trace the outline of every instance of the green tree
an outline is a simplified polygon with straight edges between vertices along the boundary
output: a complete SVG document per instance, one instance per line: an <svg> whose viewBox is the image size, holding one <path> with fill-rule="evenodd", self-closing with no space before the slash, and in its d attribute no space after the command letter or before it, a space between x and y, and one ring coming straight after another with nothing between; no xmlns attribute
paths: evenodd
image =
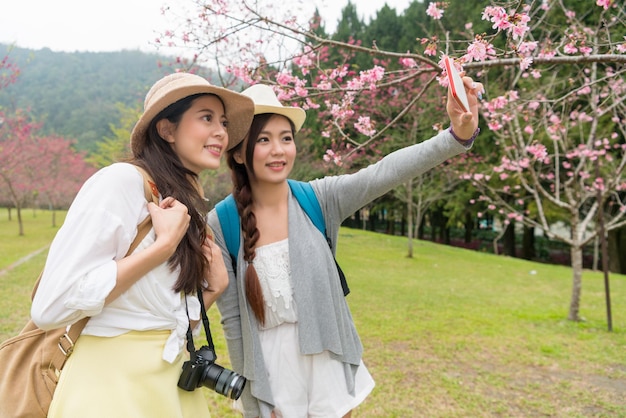
<svg viewBox="0 0 626 418"><path fill-rule="evenodd" d="M134 107L129 107L122 103L117 103L116 108L121 117L119 121L119 125L114 124L110 124L109 128L111 132L111 136L106 136L95 145L95 151L91 153L87 160L96 167L100 168L129 157L130 155L130 134L141 113L141 109L138 106Z"/></svg>

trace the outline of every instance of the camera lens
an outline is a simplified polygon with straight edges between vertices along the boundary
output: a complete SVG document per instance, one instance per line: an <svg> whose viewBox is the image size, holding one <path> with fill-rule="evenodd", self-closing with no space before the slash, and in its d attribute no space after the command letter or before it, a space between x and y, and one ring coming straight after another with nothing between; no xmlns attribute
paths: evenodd
<svg viewBox="0 0 626 418"><path fill-rule="evenodd" d="M233 371L225 369L214 363L213 364L207 365L201 380L201 384L211 389L220 394L228 397L232 399L237 400L241 395L245 386L246 379L242 376Z"/></svg>

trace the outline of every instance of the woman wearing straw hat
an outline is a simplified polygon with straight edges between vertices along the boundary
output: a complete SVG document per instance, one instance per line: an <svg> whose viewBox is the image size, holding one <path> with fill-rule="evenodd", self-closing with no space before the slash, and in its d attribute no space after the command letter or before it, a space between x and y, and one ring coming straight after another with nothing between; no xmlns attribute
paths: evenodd
<svg viewBox="0 0 626 418"><path fill-rule="evenodd" d="M249 379L239 405L246 417L349 417L352 410L364 400L374 387L374 382L362 361L362 346L345 299L331 248L307 216L291 191L287 180L296 159L295 135L304 123L306 113L300 108L282 106L270 86L255 85L241 93L252 98L255 104L255 116L246 140L226 154L234 183L233 192L242 226L239 251L234 264L226 263L230 278L228 288L216 301L220 311L233 369ZM399 150L355 174L325 177L310 182L322 209L327 235L335 249L340 223L357 210L394 187L420 174L451 157L468 149L478 133L477 94L482 93L482 85L465 77L472 112L465 112L448 96L448 113L453 126L422 143ZM217 210L209 212L209 224L224 256L229 257Z"/></svg>
<svg viewBox="0 0 626 418"><path fill-rule="evenodd" d="M68 211L66 219L51 245L43 275L30 312L36 324L43 329L56 329L90 317L63 370L49 410L49 417L209 417L209 411L202 391L184 391L176 386L186 357L185 341L190 322L200 319L200 305L196 292L202 285L204 306L209 307L226 286L227 275L220 249L207 237L206 220L207 207L197 176L204 170L218 169L223 152L244 138L253 117L253 103L248 97L213 85L200 76L176 72L157 81L146 95L143 113L131 133L132 160L106 166L85 182ZM133 252L124 257L137 232L137 226L149 213L153 228ZM143 177L135 166L143 168L152 177L159 204L145 202Z"/></svg>

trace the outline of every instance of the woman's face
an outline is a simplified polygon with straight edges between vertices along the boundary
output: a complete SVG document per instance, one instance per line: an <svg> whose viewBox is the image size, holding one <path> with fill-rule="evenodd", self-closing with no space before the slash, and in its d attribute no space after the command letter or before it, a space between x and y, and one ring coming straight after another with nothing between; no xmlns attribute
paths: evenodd
<svg viewBox="0 0 626 418"><path fill-rule="evenodd" d="M255 145L253 157L253 166L254 176L251 177L251 181L259 183L263 182L274 183L279 183L286 180L292 169L295 161L296 153L296 147L290 122L286 117L279 115L273 115L268 121L255 139ZM253 140L252 137L247 140Z"/></svg>
<svg viewBox="0 0 626 418"><path fill-rule="evenodd" d="M194 100L191 106L183 115L179 123L175 125L166 120L162 120L164 129L158 131L161 135L172 147L185 167L197 174L206 169L216 169L220 167L221 158L227 147L228 142L227 123L224 106L218 97L211 95L201 96Z"/></svg>

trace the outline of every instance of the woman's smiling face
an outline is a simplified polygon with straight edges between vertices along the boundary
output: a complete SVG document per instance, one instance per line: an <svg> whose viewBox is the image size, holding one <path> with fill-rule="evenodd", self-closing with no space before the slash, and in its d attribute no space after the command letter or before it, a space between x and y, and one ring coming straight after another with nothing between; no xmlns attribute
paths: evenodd
<svg viewBox="0 0 626 418"><path fill-rule="evenodd" d="M255 139L255 144L253 158L254 181L259 182L269 182L273 183L285 181L289 175L293 167L296 156L296 150L291 123L286 117L279 115L273 115L266 124Z"/></svg>
<svg viewBox="0 0 626 418"><path fill-rule="evenodd" d="M197 174L206 169L219 169L221 158L227 147L228 142L227 123L224 106L221 100L216 95L204 95L195 99L190 107L183 115L179 123L175 126L166 120L160 121L159 133L172 147L185 167Z"/></svg>

